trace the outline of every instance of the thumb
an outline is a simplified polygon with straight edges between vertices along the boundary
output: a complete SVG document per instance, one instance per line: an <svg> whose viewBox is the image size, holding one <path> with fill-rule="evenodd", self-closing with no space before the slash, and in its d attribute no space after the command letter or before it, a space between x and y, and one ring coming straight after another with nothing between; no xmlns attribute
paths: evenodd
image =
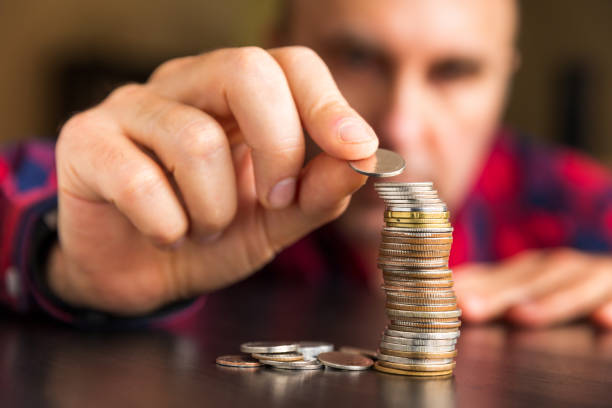
<svg viewBox="0 0 612 408"><path fill-rule="evenodd" d="M367 177L359 174L351 169L346 161L334 158L322 152L313 159L303 170L296 202L292 206L280 211L268 210L265 214L265 220L269 241L276 251L296 241L311 231L341 215L349 204L351 195L367 182Z"/></svg>

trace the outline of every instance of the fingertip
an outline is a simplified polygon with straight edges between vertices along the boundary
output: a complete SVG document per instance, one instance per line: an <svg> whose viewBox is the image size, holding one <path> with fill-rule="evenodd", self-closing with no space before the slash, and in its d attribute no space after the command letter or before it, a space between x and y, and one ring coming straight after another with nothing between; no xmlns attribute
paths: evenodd
<svg viewBox="0 0 612 408"><path fill-rule="evenodd" d="M535 328L548 326L555 321L545 313L541 306L534 303L524 303L512 307L507 311L504 317L508 320L516 324L527 327Z"/></svg>
<svg viewBox="0 0 612 408"><path fill-rule="evenodd" d="M373 129L361 118L349 117L343 119L338 122L337 135L337 139L339 142L339 148L337 153L337 157L346 160L357 160L366 158L372 156L377 150L379 143L377 136Z"/></svg>
<svg viewBox="0 0 612 408"><path fill-rule="evenodd" d="M591 315L591 320L599 326L605 329L612 329L612 302L600 307Z"/></svg>
<svg viewBox="0 0 612 408"><path fill-rule="evenodd" d="M465 296L461 299L458 299L458 305L462 312L461 318L467 322L476 323L481 323L487 321L490 317L487 308L486 301L482 297L478 296L471 295L469 296Z"/></svg>

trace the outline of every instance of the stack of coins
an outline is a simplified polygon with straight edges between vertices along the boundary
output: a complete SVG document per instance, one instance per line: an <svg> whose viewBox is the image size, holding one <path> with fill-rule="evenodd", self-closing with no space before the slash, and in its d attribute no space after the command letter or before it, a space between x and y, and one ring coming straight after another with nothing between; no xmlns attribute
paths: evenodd
<svg viewBox="0 0 612 408"><path fill-rule="evenodd" d="M459 333L461 311L457 308L452 278L448 263L452 240L452 229L446 204L440 200L432 183L388 183L375 183L375 189L386 204L385 221L379 253L378 264L383 273L384 283L383 288L386 293L386 312L390 322L382 336L375 368L382 372L414 376L432 376L451 375L454 367L455 347Z"/></svg>

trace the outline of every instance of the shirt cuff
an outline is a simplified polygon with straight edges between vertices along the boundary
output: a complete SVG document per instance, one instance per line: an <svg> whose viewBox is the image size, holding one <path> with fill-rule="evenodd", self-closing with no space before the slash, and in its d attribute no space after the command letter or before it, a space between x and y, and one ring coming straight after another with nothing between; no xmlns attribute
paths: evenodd
<svg viewBox="0 0 612 408"><path fill-rule="evenodd" d="M135 317L120 316L91 309L74 307L64 302L52 293L48 285L46 277L46 264L51 250L58 241L57 228L57 195L37 203L23 213L21 220L21 229L15 240L14 264L20 273L21 286L27 290L20 298L18 310L38 309L48 316L71 325L84 328L127 328L150 327L170 327L191 318L204 304L206 298L202 297L174 302L146 315Z"/></svg>

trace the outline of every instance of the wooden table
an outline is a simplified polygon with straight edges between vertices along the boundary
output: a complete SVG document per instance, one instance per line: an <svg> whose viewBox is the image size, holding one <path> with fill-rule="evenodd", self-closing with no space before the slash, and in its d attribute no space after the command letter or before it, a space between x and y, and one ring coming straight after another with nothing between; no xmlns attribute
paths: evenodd
<svg viewBox="0 0 612 408"><path fill-rule="evenodd" d="M374 371L354 372L327 370L299 372L264 369L248 371L217 366L214 362L218 355L238 352L240 343L248 341L294 339L331 341L338 346L349 345L375 349L385 322L383 299L374 293L345 284L308 289L259 283L247 283L210 295L206 307L188 327L172 331L86 332L68 328L43 320L26 319L6 313L0 314L0 407L193 407L348 406L352 407L371 406L493 407L514 406L554 407L573 406L587 407L612 406L612 333L599 333L586 323L539 331L513 329L502 324L464 327L458 344L459 353L454 377L446 379L416 379L379 373Z"/></svg>

